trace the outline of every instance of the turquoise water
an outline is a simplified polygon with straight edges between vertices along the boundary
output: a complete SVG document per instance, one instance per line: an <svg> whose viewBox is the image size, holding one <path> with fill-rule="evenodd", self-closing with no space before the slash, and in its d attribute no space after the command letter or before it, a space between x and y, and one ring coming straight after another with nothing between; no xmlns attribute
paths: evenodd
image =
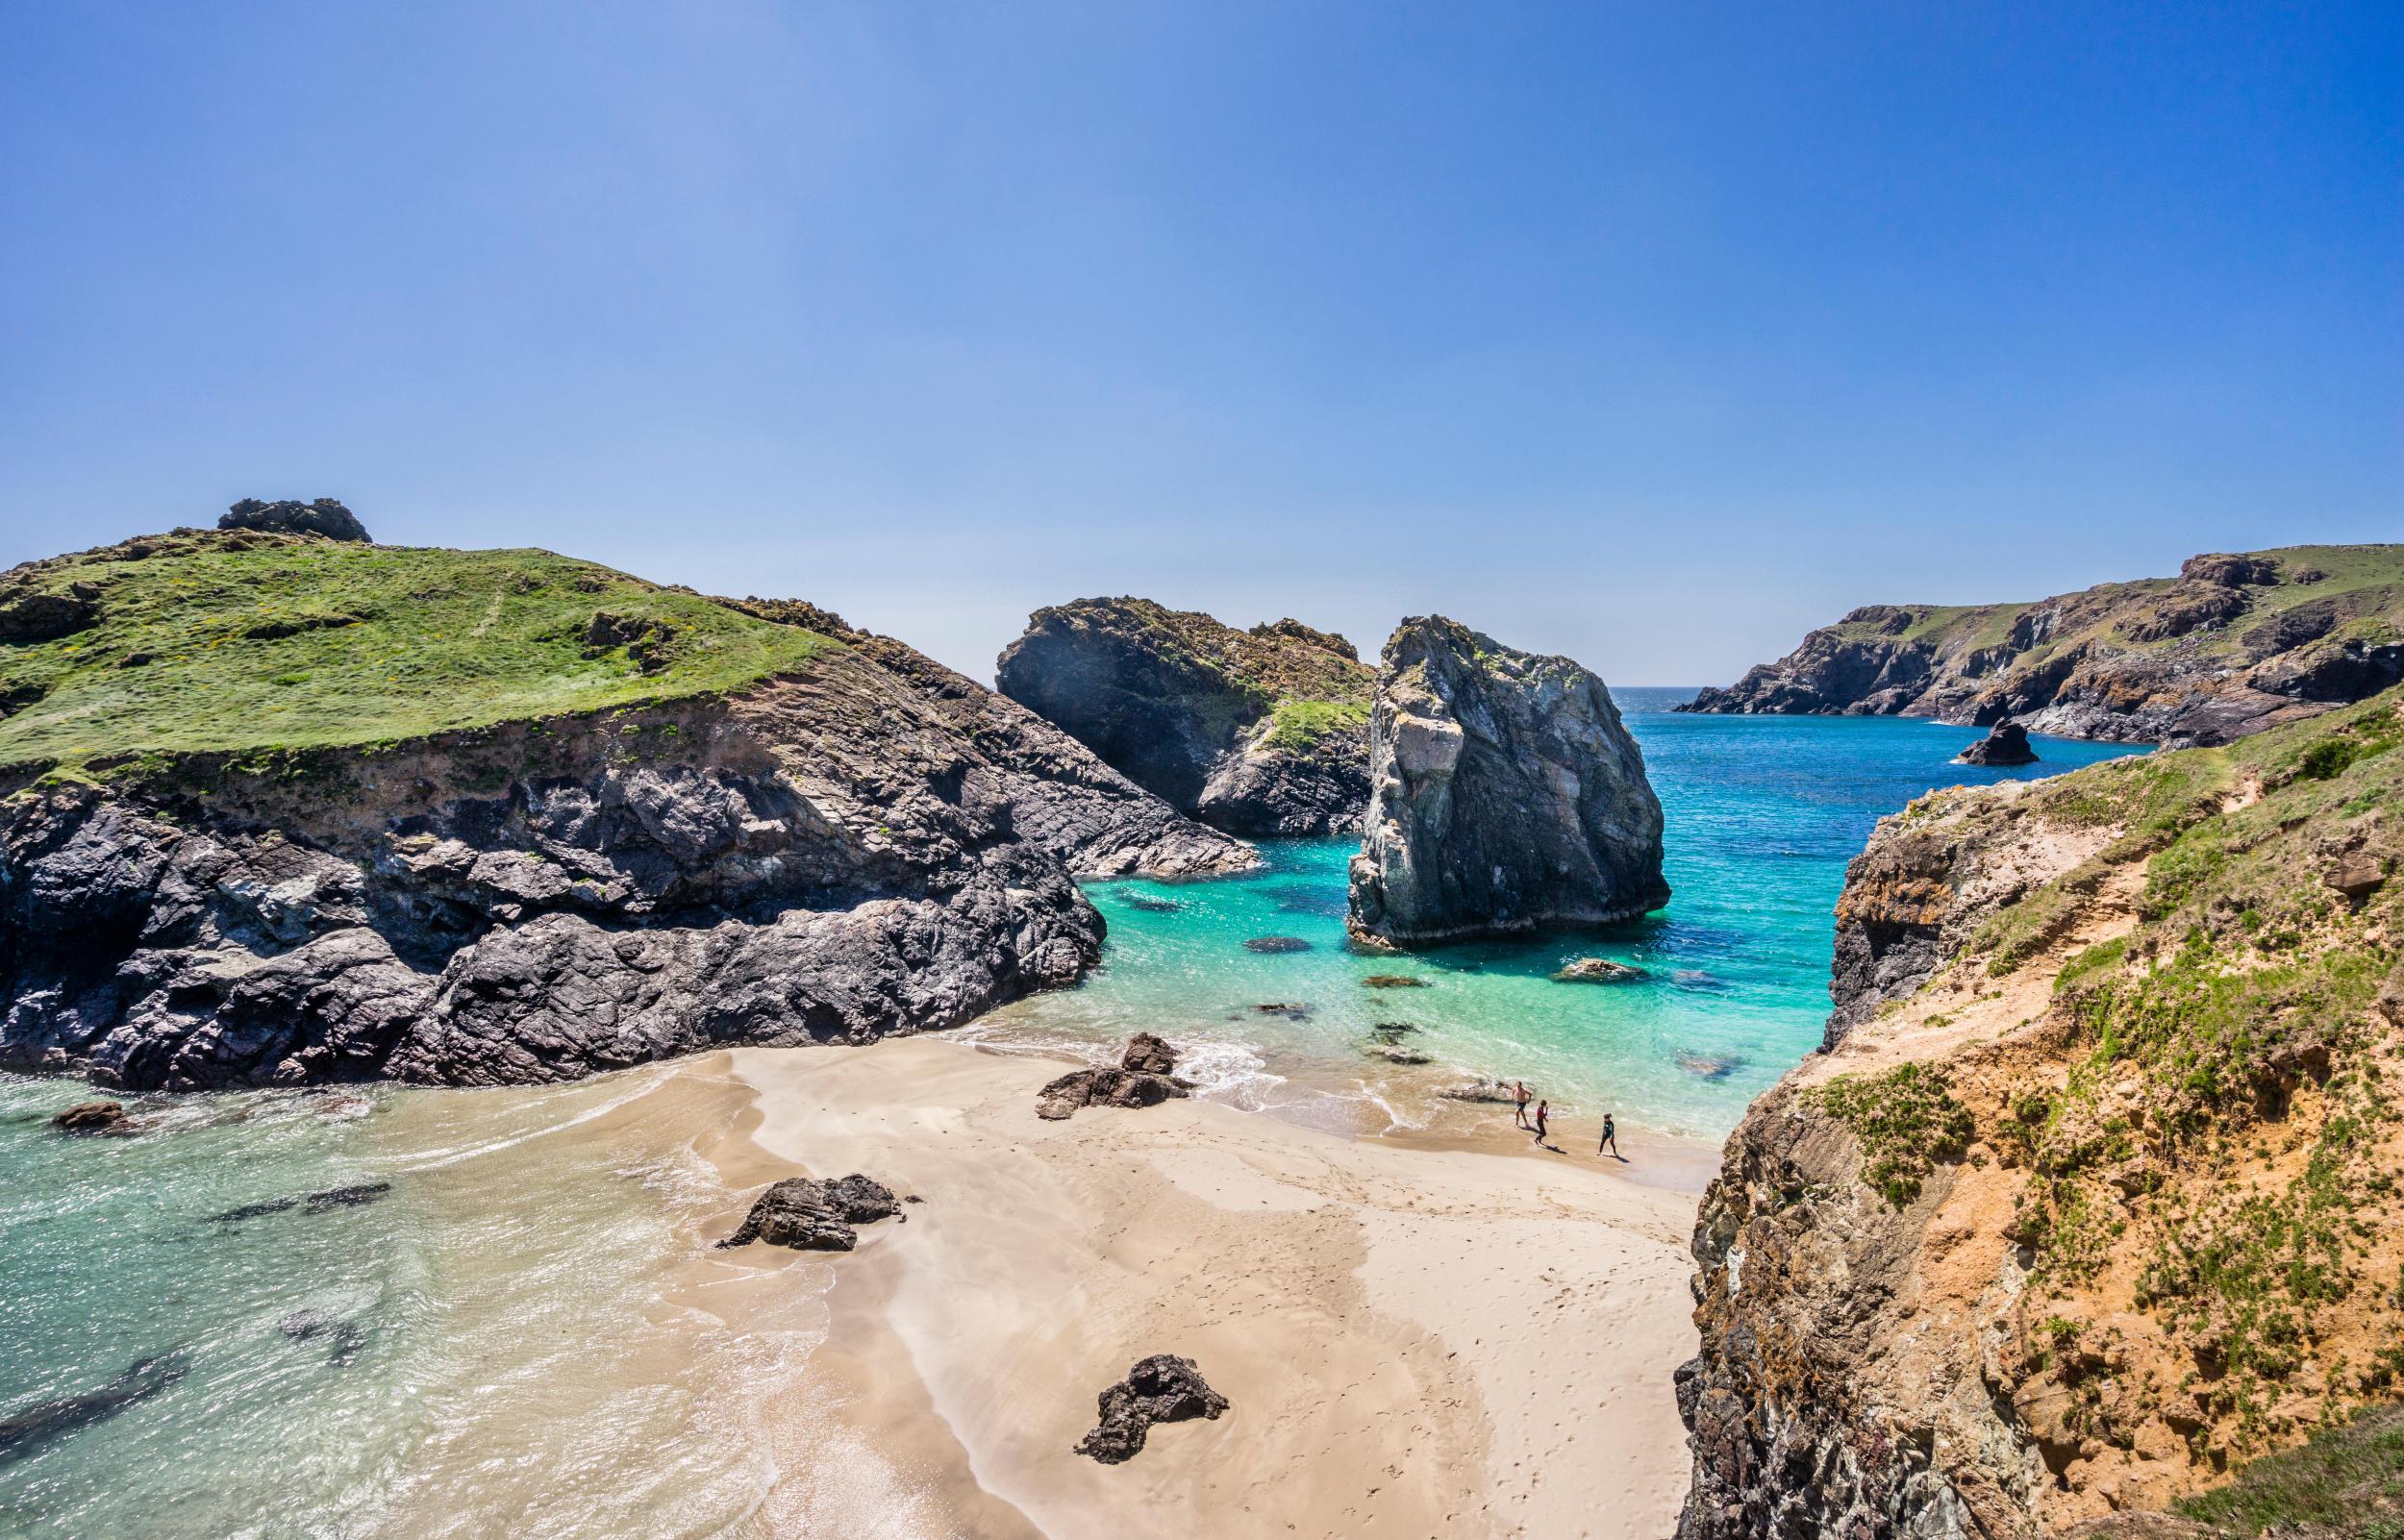
<svg viewBox="0 0 2404 1540"><path fill-rule="evenodd" d="M1745 1105L1820 1041L1833 940L1830 915L1845 868L1878 818L1934 786L2049 774L2130 752L2125 746L2036 738L2039 765L1990 770L1949 762L1980 731L1900 719L1685 716L1666 708L1691 692L1624 689L1616 693L1665 807L1670 906L1643 922L1613 931L1443 948L1402 958L1364 956L1346 947L1342 925L1349 841L1272 842L1261 873L1193 884L1119 881L1088 887L1111 926L1103 971L1077 991L1021 1002L976 1030L1000 1043L1065 1040L1098 1052L1136 1030L1159 1031L1189 1049L1214 1096L1311 1120L1359 1123L1344 1104L1365 1104L1393 1125L1420 1125L1441 1106L1434 1093L1473 1077L1523 1079L1559 1112L1714 1140L1731 1129ZM1603 956L1644 969L1644 981L1616 984L1555 983L1549 976L1575 956ZM1413 1027L1384 1039L1430 1056L1428 1066L1396 1066L1370 1056L1380 1023ZM1309 951L1264 955L1244 950L1245 940L1273 934L1309 942ZM1429 987L1375 990L1361 980L1399 972ZM1254 1008L1270 1003L1308 1008L1277 1015Z"/></svg>
<svg viewBox="0 0 2404 1540"><path fill-rule="evenodd" d="M820 1339L815 1296L796 1288L789 1329L717 1332L689 1296L698 1219L726 1201L691 1141L734 1115L653 1068L571 1086L503 1092L254 1092L139 1103L149 1126L140 1138L64 1138L46 1130L46 1114L90 1093L73 1082L0 1078L0 1419L113 1385L130 1398L114 1412L0 1445L0 1534L44 1540L103 1536L700 1536L756 1532L775 1461L741 1409L770 1401L789 1410L803 1387L788 1365ZM1819 1038L1831 943L1829 907L1871 823L1933 785L2055 771L2123 750L2039 739L2041 766L1988 772L1947 762L1974 732L1880 719L1680 717L1664 708L1682 693L1618 692L1666 809L1672 904L1654 919L1612 932L1371 958L1347 951L1341 930L1347 842L1275 843L1259 874L1197 883L1103 882L1089 889L1111 923L1105 968L1081 988L1021 1003L966 1031L989 1041L1104 1055L1138 1029L1181 1042L1211 1096L1337 1126L1419 1125L1446 1105L1435 1093L1475 1076L1524 1077L1569 1120L1614 1111L1630 1127L1714 1137ZM1586 954L1646 969L1636 984L1558 985L1548 974ZM1386 1035L1432 1062L1403 1067L1366 1056L1380 1023L1414 1028ZM374 1202L308 1205L309 1193L388 1182ZM1359 981L1381 972L1417 976L1430 987L1373 991ZM1260 955L1242 942L1275 934L1309 943L1305 951ZM233 1222L214 1215L298 1199ZM870 1469L872 1452L851 1451L843 1469Z"/></svg>

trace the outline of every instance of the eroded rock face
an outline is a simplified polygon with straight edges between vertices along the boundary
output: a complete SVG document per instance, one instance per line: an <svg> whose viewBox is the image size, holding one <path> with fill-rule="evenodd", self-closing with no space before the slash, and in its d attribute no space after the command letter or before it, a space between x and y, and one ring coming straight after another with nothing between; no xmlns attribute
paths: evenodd
<svg viewBox="0 0 2404 1540"><path fill-rule="evenodd" d="M1133 780L1206 824L1242 835L1323 835L1356 831L1367 799L1365 712L1371 678L1347 640L1290 619L1239 632L1204 614L1169 610L1145 599L1088 599L1039 611L997 661L997 687L1088 745Z"/></svg>
<svg viewBox="0 0 2404 1540"><path fill-rule="evenodd" d="M370 538L362 522L338 500L321 497L305 504L296 500L264 501L247 497L232 505L227 513L220 516L217 527L222 530L248 530L289 534L313 534L337 540L365 542Z"/></svg>
<svg viewBox="0 0 2404 1540"><path fill-rule="evenodd" d="M1568 659L1523 654L1440 616L1407 619L1387 645L1371 720L1372 800L1362 852L1352 859L1347 927L1360 941L1397 945L1524 932L1547 926L1603 925L1635 919L1668 901L1662 870L1662 813L1638 750L1600 679Z"/></svg>
<svg viewBox="0 0 2404 1540"><path fill-rule="evenodd" d="M1192 1360L1168 1354L1157 1354L1137 1362L1127 1379L1105 1389L1097 1396L1098 1424L1073 1450L1105 1464L1122 1463L1143 1450L1150 1428L1156 1424L1196 1419L1215 1419L1229 1409L1229 1402L1206 1383Z"/></svg>
<svg viewBox="0 0 2404 1540"><path fill-rule="evenodd" d="M1754 667L1731 687L1707 689L1681 710L1743 713L1917 715L1980 726L2016 718L2029 730L2080 738L2182 746L2221 744L2371 696L2404 680L2404 644L2396 641L2396 622L2404 610L2404 546L2360 546L2198 556L2186 561L2178 578L2107 584L2037 602L1941 609L1928 605L1865 607L1812 633L1787 658ZM2341 553L2352 572L2339 581L2312 559Z"/></svg>
<svg viewBox="0 0 2404 1540"><path fill-rule="evenodd" d="M1035 716L901 648L873 638L739 696L541 725L509 724L371 751L315 750L269 771L201 757L109 784L22 789L0 812L0 1066L146 1090L391 1078L475 1085L561 1080L730 1043L853 1042L956 1024L1031 990L1071 983L1097 959L1103 924L1073 885L1072 872L1239 870L1257 858L1235 840L1184 819Z"/></svg>

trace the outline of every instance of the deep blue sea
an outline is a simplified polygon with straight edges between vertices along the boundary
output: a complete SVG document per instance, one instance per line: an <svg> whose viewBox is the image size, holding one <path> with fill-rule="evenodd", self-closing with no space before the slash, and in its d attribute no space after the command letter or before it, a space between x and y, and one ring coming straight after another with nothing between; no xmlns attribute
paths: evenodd
<svg viewBox="0 0 2404 1540"><path fill-rule="evenodd" d="M263 1092L141 1103L151 1130L136 1139L65 1139L45 1129L47 1113L91 1093L77 1083L0 1078L0 1536L66 1540L148 1536L720 1535L759 1533L768 1456L730 1417L760 1398L722 1390L815 1339L807 1299L777 1340L694 1331L707 1310L681 1292L697 1217L726 1200L689 1146L694 1127L732 1122L655 1067L579 1085L514 1092ZM1276 843L1261 873L1201 883L1103 882L1089 889L1111 926L1104 969L1080 988L1021 1003L965 1031L989 1042L1102 1055L1139 1029L1179 1041L1213 1096L1293 1117L1352 1128L1423 1127L1448 1105L1438 1093L1478 1077L1525 1078L1572 1128L1612 1110L1627 1128L1714 1140L1818 1038L1842 868L1877 819L1935 785L2053 773L2128 750L2039 738L2039 766L1989 771L1950 763L1976 732L1901 720L1679 716L1665 709L1688 691L1617 691L1666 812L1669 907L1614 933L1454 948L1400 959L1352 954L1341 931L1347 842ZM1599 986L1550 981L1565 960L1591 954L1640 966L1643 981ZM382 1181L390 1188L367 1204L306 1204L309 1193ZM1271 934L1308 943L1307 950L1263 955L1242 944ZM1412 974L1427 988L1367 989L1374 974ZM1398 1065L1370 1055L1383 1039L1429 1060ZM98 1393L82 1415L42 1406Z"/></svg>

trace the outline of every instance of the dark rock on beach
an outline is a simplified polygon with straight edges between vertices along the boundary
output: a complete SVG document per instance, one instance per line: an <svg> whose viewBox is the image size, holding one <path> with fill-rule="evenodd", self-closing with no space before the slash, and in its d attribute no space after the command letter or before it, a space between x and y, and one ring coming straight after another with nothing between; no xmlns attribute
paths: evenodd
<svg viewBox="0 0 2404 1540"><path fill-rule="evenodd" d="M1064 1120L1085 1106L1143 1107L1189 1096L1192 1086L1173 1074L1177 1056L1173 1046L1152 1033L1139 1033L1131 1040L1117 1068L1100 1067L1070 1072L1047 1083L1039 1093L1038 1117L1053 1121Z"/></svg>
<svg viewBox="0 0 2404 1540"><path fill-rule="evenodd" d="M1149 1429L1157 1424L1197 1419L1215 1419L1229 1409L1230 1403L1207 1384L1191 1359L1158 1354L1135 1364L1125 1379L1107 1388L1097 1397L1098 1424L1073 1449L1107 1465L1124 1462L1144 1449Z"/></svg>
<svg viewBox="0 0 2404 1540"><path fill-rule="evenodd" d="M732 1249L759 1241L798 1250L849 1252L857 1245L857 1226L899 1215L900 1205L894 1195L880 1183L857 1173L836 1180L794 1178L776 1181L761 1195L736 1231L716 1244L719 1249Z"/></svg>
<svg viewBox="0 0 2404 1540"><path fill-rule="evenodd" d="M2017 723L2006 721L1996 724L1986 737L1965 748L1957 758L1964 764L1987 766L2017 766L2038 762L2038 757L2030 746L2026 730Z"/></svg>
<svg viewBox="0 0 2404 1540"><path fill-rule="evenodd" d="M1441 616L1406 619L1385 648L1371 724L1372 800L1362 850L1351 861L1348 930L1361 943L1396 946L1525 932L1555 925L1604 925L1635 919L1665 903L1661 807L1645 775L1642 758L1600 679L1568 659L1523 654Z"/></svg>
<svg viewBox="0 0 2404 1540"><path fill-rule="evenodd" d="M1207 824L1242 835L1310 836L1355 832L1367 799L1365 722L1371 676L1346 640L1290 619L1241 632L1203 614L1171 610L1145 599L1089 599L1039 610L997 662L996 687L1070 733L1130 778Z"/></svg>
<svg viewBox="0 0 2404 1540"><path fill-rule="evenodd" d="M1140 1032L1132 1037L1122 1056L1121 1067L1127 1071L1159 1075L1174 1074L1178 1056L1173 1046L1156 1033Z"/></svg>

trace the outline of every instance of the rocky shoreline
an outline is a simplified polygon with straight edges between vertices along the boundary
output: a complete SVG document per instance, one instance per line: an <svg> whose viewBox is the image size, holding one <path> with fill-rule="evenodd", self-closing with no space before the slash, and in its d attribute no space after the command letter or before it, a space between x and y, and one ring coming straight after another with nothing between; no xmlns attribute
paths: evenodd
<svg viewBox="0 0 2404 1540"><path fill-rule="evenodd" d="M2106 584L2032 603L1972 606L1870 605L1813 633L1787 658L1756 666L1729 687L1706 689L1680 709L1692 712L1909 715L1986 727L2013 718L2029 731L2094 740L2183 746L2222 744L2368 697L2404 680L2404 545L2297 548L2192 557L2176 578Z"/></svg>

